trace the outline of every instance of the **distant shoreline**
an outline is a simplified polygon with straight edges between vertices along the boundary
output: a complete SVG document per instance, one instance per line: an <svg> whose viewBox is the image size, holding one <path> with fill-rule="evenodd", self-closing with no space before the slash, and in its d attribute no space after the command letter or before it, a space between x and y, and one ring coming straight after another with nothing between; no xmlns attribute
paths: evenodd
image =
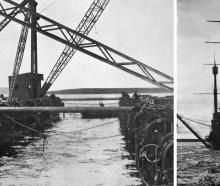
<svg viewBox="0 0 220 186"><path fill-rule="evenodd" d="M122 92L131 93L138 92L136 93L142 94L161 93L169 93L169 92L163 89L159 88L80 88L76 89L68 89L60 90L48 91L48 94L121 94ZM0 94L8 94L9 91L8 88L3 87L1 88L0 89Z"/></svg>
<svg viewBox="0 0 220 186"><path fill-rule="evenodd" d="M83 88L81 89L70 89L60 90L52 91L48 91L48 94L119 94L123 92L132 93L136 92L140 94L141 93L168 93L168 91L163 90L165 89L155 88Z"/></svg>

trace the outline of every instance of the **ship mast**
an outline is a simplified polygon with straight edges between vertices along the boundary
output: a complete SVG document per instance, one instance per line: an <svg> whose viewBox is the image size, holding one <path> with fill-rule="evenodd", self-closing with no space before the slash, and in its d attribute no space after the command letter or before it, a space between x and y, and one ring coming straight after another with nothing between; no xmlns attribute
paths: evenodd
<svg viewBox="0 0 220 186"><path fill-rule="evenodd" d="M217 99L217 93L218 95L217 90L217 80L218 68L216 64L215 55L215 51L214 53L214 65L212 69L212 70L214 77L214 93L213 91L214 97L214 113L217 113L218 104Z"/></svg>
<svg viewBox="0 0 220 186"><path fill-rule="evenodd" d="M216 64L215 53L215 49L214 51L214 64L205 64L208 65L213 65L212 70L212 71L214 78L214 88L213 92L214 98L214 114L218 112L218 101L217 97L218 93L217 88L217 82L218 66L216 66L220 64ZM210 44L215 44L213 45L217 44L220 44L220 42L204 42Z"/></svg>

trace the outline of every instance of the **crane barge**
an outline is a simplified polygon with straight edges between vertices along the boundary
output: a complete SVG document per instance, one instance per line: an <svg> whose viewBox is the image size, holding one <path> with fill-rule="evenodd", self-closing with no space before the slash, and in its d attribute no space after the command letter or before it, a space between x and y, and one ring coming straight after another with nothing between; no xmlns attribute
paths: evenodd
<svg viewBox="0 0 220 186"><path fill-rule="evenodd" d="M49 89L70 61L76 52L79 51L109 65L126 72L158 87L167 92L173 92L173 78L170 76L137 60L87 36L103 12L110 0L94 0L92 4L80 23L78 27L74 30L41 14L37 13L37 4L36 0L24 0L19 4L11 0L4 0L0 2L0 15L5 18L0 24L0 32L12 21L16 22L22 26L19 42L14 65L13 74L9 78L10 93L6 104L0 106L1 121L7 129L0 126L0 131L4 134L13 134L20 128L15 124L24 123L26 127L32 128L36 130L40 128L44 129L47 124L46 120L51 120L53 116L59 116L58 112L71 112L94 111L100 112L119 111L118 116L123 135L125 136L129 152L134 155L137 168L144 183L152 185L165 184L173 184L173 96L165 97L161 98L149 96L144 98L140 96L131 99L128 94L123 93L119 101L120 108L64 108L61 99L52 94L49 98L46 94ZM40 33L65 45L64 49L42 87L43 74L38 74L37 41L37 34ZM29 28L31 31L31 73L19 74ZM11 127L8 128L7 122L11 122ZM0 138L1 143L7 138ZM134 71L134 67L138 67ZM41 122L41 125L36 124Z"/></svg>

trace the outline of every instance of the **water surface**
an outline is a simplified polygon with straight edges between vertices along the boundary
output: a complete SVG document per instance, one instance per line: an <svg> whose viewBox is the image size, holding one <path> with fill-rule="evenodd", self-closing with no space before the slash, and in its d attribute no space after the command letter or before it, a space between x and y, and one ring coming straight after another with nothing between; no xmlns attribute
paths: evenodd
<svg viewBox="0 0 220 186"><path fill-rule="evenodd" d="M119 123L116 118L108 119L82 120L79 114L67 114L60 122L56 123L54 127L48 130L47 143L43 154L42 148L43 146L43 139L39 138L34 140L29 144L25 146L14 146L14 150L18 153L14 156L6 155L0 158L0 185L9 186L15 185L20 186L26 185L35 186L40 185L45 186L49 185L54 186L70 186L68 185L75 186L114 186L118 185L123 186L134 186L141 185L141 180L137 177L138 173L134 166L134 161L126 150L125 147L125 142L122 135L120 133ZM116 121L111 124L101 127L76 133L74 131L112 121ZM99 139L102 137L112 136L114 135L118 135L120 136L104 139Z"/></svg>
<svg viewBox="0 0 220 186"><path fill-rule="evenodd" d="M177 163L178 167L177 172L178 170L178 176L177 178L178 184L195 185L220 185L220 151L216 151L205 148L204 145L198 142L190 143L184 143L180 142L182 143L178 143L178 154L177 158L178 162Z"/></svg>

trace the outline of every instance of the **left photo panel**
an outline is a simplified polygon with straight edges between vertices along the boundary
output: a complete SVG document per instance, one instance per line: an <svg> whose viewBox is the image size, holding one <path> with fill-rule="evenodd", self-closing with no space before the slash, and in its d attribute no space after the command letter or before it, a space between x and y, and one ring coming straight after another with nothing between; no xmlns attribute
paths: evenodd
<svg viewBox="0 0 220 186"><path fill-rule="evenodd" d="M174 64L173 60L174 20L174 0L119 0L115 1L107 0L74 0L70 1L52 0L48 1L30 0L0 0L0 57L1 65L0 72L1 76L0 85L0 185L57 186L63 185L86 186L115 186L174 185Z"/></svg>

